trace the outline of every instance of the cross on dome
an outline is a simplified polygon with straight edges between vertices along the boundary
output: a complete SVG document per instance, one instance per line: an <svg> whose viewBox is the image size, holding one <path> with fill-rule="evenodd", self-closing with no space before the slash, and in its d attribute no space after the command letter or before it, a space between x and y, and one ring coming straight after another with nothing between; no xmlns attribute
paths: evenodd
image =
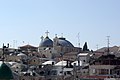
<svg viewBox="0 0 120 80"><path fill-rule="evenodd" d="M45 33L46 33L46 37L48 37L49 31L48 33L48 29Z"/></svg>
<svg viewBox="0 0 120 80"><path fill-rule="evenodd" d="M57 38L57 34L55 34L56 39Z"/></svg>
<svg viewBox="0 0 120 80"><path fill-rule="evenodd" d="M61 33L61 37L63 38L63 33Z"/></svg>

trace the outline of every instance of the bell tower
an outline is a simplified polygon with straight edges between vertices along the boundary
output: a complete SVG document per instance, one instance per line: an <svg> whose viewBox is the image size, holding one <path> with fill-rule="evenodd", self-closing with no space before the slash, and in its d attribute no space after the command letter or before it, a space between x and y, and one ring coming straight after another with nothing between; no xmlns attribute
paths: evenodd
<svg viewBox="0 0 120 80"><path fill-rule="evenodd" d="M57 34L55 34L55 38L53 40L53 47L56 47L58 44L58 39Z"/></svg>

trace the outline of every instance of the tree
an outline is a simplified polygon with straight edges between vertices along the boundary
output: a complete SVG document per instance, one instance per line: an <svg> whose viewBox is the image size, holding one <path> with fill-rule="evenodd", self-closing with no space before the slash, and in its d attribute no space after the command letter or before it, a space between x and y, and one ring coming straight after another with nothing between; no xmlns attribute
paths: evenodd
<svg viewBox="0 0 120 80"><path fill-rule="evenodd" d="M89 51L87 44L87 43L86 41L83 47L83 51Z"/></svg>

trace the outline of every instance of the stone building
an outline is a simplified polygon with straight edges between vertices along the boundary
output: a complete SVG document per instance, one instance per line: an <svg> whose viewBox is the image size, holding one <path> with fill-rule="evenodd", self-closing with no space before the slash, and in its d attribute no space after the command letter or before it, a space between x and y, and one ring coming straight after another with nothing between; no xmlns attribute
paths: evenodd
<svg viewBox="0 0 120 80"><path fill-rule="evenodd" d="M90 75L95 75L99 76L103 75L104 76L108 76L113 77L114 75L115 68L116 70L118 69L119 70L118 68L116 69L117 68L115 67L120 65L120 59L113 54L108 54L100 56L98 59L95 60L91 62L93 63L90 63L89 67L89 71Z"/></svg>

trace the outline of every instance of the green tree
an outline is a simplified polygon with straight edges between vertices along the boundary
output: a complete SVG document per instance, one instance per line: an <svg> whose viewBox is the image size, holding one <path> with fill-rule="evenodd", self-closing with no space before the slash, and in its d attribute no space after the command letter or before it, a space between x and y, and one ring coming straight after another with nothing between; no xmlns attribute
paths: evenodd
<svg viewBox="0 0 120 80"><path fill-rule="evenodd" d="M87 44L87 43L86 41L83 47L83 51L89 51Z"/></svg>

